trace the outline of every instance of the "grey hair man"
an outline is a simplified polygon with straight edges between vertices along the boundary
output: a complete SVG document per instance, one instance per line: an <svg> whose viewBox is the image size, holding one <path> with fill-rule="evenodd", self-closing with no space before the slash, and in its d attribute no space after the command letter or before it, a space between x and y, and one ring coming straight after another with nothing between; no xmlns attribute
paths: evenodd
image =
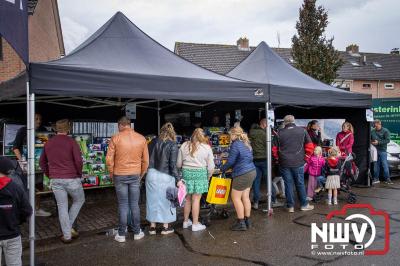
<svg viewBox="0 0 400 266"><path fill-rule="evenodd" d="M302 211L308 211L315 208L307 202L304 180L304 167L305 159L311 155L313 151L313 144L308 134L304 128L296 126L295 121L295 117L292 115L286 115L284 118L284 128L278 130L277 140L273 148L273 153L279 163L282 176L285 184L286 204L289 212L294 212L294 200L293 185L295 185L298 193Z"/></svg>

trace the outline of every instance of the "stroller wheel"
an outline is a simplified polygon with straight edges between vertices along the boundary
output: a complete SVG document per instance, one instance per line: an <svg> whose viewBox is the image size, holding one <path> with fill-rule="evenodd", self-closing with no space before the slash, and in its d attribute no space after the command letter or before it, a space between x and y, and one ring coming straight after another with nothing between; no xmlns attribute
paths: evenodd
<svg viewBox="0 0 400 266"><path fill-rule="evenodd" d="M315 193L314 198L313 196L313 201L316 203L320 202L322 198L322 197L321 193Z"/></svg>
<svg viewBox="0 0 400 266"><path fill-rule="evenodd" d="M349 193L347 200L348 203L352 204L356 203L357 199L356 195L353 193Z"/></svg>
<svg viewBox="0 0 400 266"><path fill-rule="evenodd" d="M221 218L224 219L228 219L229 218L229 214L225 208L221 213Z"/></svg>

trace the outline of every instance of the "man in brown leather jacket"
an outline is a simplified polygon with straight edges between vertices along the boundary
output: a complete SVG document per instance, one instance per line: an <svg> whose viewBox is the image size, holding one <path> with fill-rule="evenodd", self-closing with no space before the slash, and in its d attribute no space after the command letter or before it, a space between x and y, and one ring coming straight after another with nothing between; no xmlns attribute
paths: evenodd
<svg viewBox="0 0 400 266"><path fill-rule="evenodd" d="M144 233L140 230L140 211L139 207L140 189L140 181L146 172L149 164L149 157L147 144L145 138L141 135L135 132L131 127L130 119L126 117L122 117L118 122L119 133L116 134L111 138L107 153L107 166L111 177L113 177L118 200L119 212L119 224L118 233L115 237L116 242L125 242L125 236L126 232L128 211L131 210L133 219L134 239L138 240L144 237Z"/></svg>

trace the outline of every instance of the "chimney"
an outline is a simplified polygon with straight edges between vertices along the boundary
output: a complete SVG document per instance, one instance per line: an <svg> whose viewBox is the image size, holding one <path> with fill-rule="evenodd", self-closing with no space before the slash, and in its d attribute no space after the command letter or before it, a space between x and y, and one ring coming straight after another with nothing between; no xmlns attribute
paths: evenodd
<svg viewBox="0 0 400 266"><path fill-rule="evenodd" d="M390 53L390 54L394 54L399 55L400 53L399 48L393 48Z"/></svg>
<svg viewBox="0 0 400 266"><path fill-rule="evenodd" d="M356 54L354 53L359 53L359 46L355 44L352 44L346 47L346 52Z"/></svg>
<svg viewBox="0 0 400 266"><path fill-rule="evenodd" d="M243 51L250 51L249 43L249 39L248 39L245 37L241 37L237 40L237 44L238 50Z"/></svg>

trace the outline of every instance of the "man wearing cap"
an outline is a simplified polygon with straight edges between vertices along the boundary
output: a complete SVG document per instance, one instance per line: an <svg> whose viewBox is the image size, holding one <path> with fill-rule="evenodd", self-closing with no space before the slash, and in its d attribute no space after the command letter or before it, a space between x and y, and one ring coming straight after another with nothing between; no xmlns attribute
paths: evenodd
<svg viewBox="0 0 400 266"><path fill-rule="evenodd" d="M66 119L56 121L56 127L57 135L51 138L45 145L40 160L40 167L50 179L50 183L57 202L60 223L63 234L61 241L65 243L70 243L72 238L76 238L80 235L71 227L78 215L81 208L85 201L85 198L81 182L83 162L80 149L76 141L67 135L70 130L69 121ZM68 211L68 195L72 198L73 202Z"/></svg>
<svg viewBox="0 0 400 266"><path fill-rule="evenodd" d="M32 215L32 209L26 193L21 185L19 185L7 176L13 169L13 163L7 157L0 157L0 234L0 265L3 265L1 261L3 252L4 254L6 265L22 265L21 257L22 255L22 245L20 227L19 229L20 224L26 221Z"/></svg>

